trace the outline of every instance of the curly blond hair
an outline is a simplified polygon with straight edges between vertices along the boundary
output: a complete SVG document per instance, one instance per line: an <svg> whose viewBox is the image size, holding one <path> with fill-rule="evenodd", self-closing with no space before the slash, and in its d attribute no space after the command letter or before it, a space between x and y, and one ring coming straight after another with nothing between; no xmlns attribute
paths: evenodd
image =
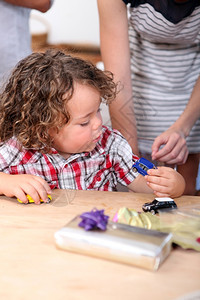
<svg viewBox="0 0 200 300"><path fill-rule="evenodd" d="M42 152L48 152L52 146L52 139L48 133L50 129L55 128L58 130L69 121L70 115L65 109L65 102L72 98L74 91L74 84L75 82L93 87L100 93L100 97L108 104L116 97L117 90L117 86L114 82L112 73L100 70L94 66L91 62L75 57L66 54L61 51L51 49L43 53L33 53L20 61L14 69L6 86L4 91L0 95L0 140L2 144L14 135L25 149L36 149Z"/></svg>

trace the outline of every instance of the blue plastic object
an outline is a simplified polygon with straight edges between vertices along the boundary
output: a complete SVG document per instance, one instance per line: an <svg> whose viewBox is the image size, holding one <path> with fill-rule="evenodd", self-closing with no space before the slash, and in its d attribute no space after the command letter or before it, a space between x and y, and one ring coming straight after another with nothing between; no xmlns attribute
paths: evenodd
<svg viewBox="0 0 200 300"><path fill-rule="evenodd" d="M148 174L147 173L148 169L156 168L154 164L148 160L144 158L141 158L135 162L132 167L135 172L139 172L140 174L144 176Z"/></svg>

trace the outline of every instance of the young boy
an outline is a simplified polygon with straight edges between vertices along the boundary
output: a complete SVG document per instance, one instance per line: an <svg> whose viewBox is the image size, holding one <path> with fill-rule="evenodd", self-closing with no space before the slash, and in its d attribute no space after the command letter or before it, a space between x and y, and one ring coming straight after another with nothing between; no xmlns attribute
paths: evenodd
<svg viewBox="0 0 200 300"><path fill-rule="evenodd" d="M100 113L100 106L102 99L108 103L116 97L117 87L113 81L111 73L99 70L89 62L65 54L60 51L49 50L45 53L33 53L19 62L14 70L4 91L0 96L0 193L10 197L14 196L27 203L27 193L33 198L36 204L40 204L40 198L47 203L47 194L51 193L51 188L94 190L104 190L109 191L116 190L117 182L126 185L134 192L153 192L158 196L178 197L183 193L185 185L184 180L181 175L171 168L161 167L157 169L151 169L145 177L133 172L132 166L137 157L133 155L130 146L118 131L102 126L102 121Z"/></svg>

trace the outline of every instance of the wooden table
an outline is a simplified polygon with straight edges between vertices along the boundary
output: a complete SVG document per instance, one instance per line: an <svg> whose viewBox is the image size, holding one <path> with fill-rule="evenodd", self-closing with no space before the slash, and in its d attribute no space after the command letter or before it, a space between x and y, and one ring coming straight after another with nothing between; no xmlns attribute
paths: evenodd
<svg viewBox="0 0 200 300"><path fill-rule="evenodd" d="M53 234L76 215L94 208L105 209L105 213L113 217L116 211L123 206L134 208L141 212L142 203L153 200L154 195L120 192L104 192L84 191L54 190L53 195L53 201L49 204L36 205L32 204L26 205L20 204L16 200L2 196L0 198L0 300L14 299L19 300L40 299L44 298L50 300L98 299L133 300L154 299L171 300L180 299L185 295L199 291L198 297L189 299L200 299L200 253L192 250L184 250L180 248L173 249L170 255L156 272L146 270L122 264L88 256L81 255L63 251L56 248ZM187 204L200 202L200 197L185 196L175 200L179 206Z"/></svg>

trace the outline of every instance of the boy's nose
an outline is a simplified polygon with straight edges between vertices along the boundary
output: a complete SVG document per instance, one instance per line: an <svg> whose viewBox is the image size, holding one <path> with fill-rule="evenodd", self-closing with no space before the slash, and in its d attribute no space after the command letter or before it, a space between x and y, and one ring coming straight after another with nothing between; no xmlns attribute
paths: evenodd
<svg viewBox="0 0 200 300"><path fill-rule="evenodd" d="M93 129L95 130L99 129L100 126L101 128L102 124L102 117L100 113L97 115L96 116L94 122Z"/></svg>

